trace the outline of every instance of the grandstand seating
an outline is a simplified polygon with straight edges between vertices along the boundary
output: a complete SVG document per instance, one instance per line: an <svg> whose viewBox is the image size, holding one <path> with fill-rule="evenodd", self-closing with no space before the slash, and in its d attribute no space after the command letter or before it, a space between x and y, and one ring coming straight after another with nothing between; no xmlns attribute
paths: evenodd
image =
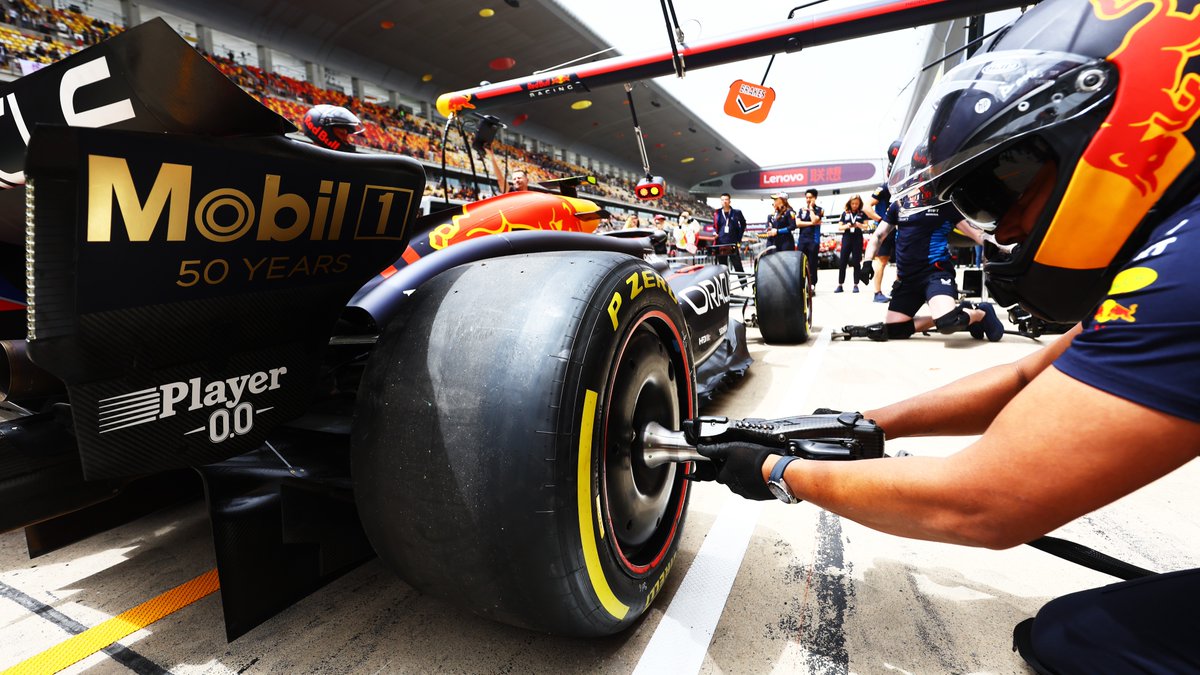
<svg viewBox="0 0 1200 675"><path fill-rule="evenodd" d="M441 162L440 143L442 130L429 121L406 113L394 107L360 99L347 94L219 56L205 55L221 72L268 107L298 126L301 118L311 105L325 103L347 107L363 119L365 130L355 142L381 151L398 153L433 162ZM120 32L124 28L72 11L41 6L30 0L15 0L8 11L0 10L0 30L0 43L5 49L0 64L12 68L13 59L50 63L84 47ZM560 176L589 174L587 168L522 148L497 143L492 149L503 157L510 170L523 169L534 182ZM634 205L633 182L612 176L598 176L601 184L581 186L580 190ZM655 206L666 210L700 212L707 207L683 194L669 194ZM445 157L448 165L457 169L467 169L471 160L463 150L448 150Z"/></svg>

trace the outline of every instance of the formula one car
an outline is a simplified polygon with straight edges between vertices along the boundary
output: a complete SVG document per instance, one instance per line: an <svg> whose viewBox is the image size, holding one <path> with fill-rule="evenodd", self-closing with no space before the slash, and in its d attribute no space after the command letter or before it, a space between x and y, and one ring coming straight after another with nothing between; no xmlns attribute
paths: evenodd
<svg viewBox="0 0 1200 675"><path fill-rule="evenodd" d="M233 639L376 552L410 584L489 617L541 631L596 636L628 628L654 600L672 566L687 510L689 486L679 465L646 466L637 439L651 421L671 430L698 414L698 373L736 334L729 321L729 281L723 266L676 270L653 260L649 239L596 236L596 204L561 194L521 191L418 219L425 170L408 157L333 152L287 138L291 125L234 86L158 19L5 86L4 140L0 150L0 216L0 273L26 287L4 286L4 422L0 424L0 532L24 527L32 555L65 546L171 496L194 492L200 475L211 519L228 637ZM802 261L781 255L761 267L759 319L789 328L783 339L807 338ZM736 368L745 344L720 369Z"/></svg>

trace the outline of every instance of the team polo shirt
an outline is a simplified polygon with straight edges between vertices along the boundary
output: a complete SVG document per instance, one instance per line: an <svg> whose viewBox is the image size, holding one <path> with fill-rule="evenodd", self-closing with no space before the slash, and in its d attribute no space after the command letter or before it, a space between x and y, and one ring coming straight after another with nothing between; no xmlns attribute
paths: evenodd
<svg viewBox="0 0 1200 675"><path fill-rule="evenodd" d="M948 238L955 225L964 218L949 202L930 207L913 209L901 208L900 203L891 203L884 219L896 229L895 258L899 275L919 274L929 271L935 264L950 260Z"/></svg>
<svg viewBox="0 0 1200 675"><path fill-rule="evenodd" d="M1058 370L1077 380L1127 400L1194 422L1200 422L1200 317L1200 299L1195 286L1195 265L1200 256L1200 197L1155 228L1147 244L1117 275L1106 297L1083 325L1083 331L1054 363Z"/></svg>
<svg viewBox="0 0 1200 675"><path fill-rule="evenodd" d="M824 218L824 212L823 208L815 204L811 210L806 207L801 208L797 212L797 240L802 243L807 239L815 243L819 244L821 240L821 225L809 226L800 225L800 221L810 221L817 217Z"/></svg>
<svg viewBox="0 0 1200 675"><path fill-rule="evenodd" d="M877 202L873 208L876 215L885 214L890 207L891 203L891 195L888 183L885 182L875 189L871 196Z"/></svg>
<svg viewBox="0 0 1200 675"><path fill-rule="evenodd" d="M853 213L846 211L841 214L840 222L848 227L842 234L842 243L843 247L850 246L855 246L862 247L863 235L863 230L856 227L849 227L852 225L864 225L867 221L867 217L865 213L861 211Z"/></svg>

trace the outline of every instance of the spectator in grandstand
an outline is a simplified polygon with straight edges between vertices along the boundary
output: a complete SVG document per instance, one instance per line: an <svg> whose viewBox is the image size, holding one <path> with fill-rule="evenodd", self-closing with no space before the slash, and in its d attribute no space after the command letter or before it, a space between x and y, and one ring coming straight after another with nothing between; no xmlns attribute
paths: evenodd
<svg viewBox="0 0 1200 675"><path fill-rule="evenodd" d="M630 214L626 219L624 229L635 229L639 227L639 220L638 216L634 214Z"/></svg>

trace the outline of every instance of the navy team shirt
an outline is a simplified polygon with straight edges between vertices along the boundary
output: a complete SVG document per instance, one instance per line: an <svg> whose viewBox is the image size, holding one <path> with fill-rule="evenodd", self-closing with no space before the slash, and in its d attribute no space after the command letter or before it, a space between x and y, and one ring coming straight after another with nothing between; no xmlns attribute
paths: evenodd
<svg viewBox="0 0 1200 675"><path fill-rule="evenodd" d="M1195 287L1195 265L1200 256L1200 197L1156 227L1144 248L1119 272L1106 296L1092 316L1083 322L1083 331L1054 363L1055 368L1075 379L1119 397L1186 420L1200 423L1200 318L1200 298Z"/></svg>
<svg viewBox="0 0 1200 675"><path fill-rule="evenodd" d="M955 225L963 219L961 213L948 202L923 209L902 209L899 202L894 202L889 207L884 220L892 224L896 233L895 253L893 258L896 262L898 275L916 275L928 272L938 263L948 261L950 257L948 238Z"/></svg>

